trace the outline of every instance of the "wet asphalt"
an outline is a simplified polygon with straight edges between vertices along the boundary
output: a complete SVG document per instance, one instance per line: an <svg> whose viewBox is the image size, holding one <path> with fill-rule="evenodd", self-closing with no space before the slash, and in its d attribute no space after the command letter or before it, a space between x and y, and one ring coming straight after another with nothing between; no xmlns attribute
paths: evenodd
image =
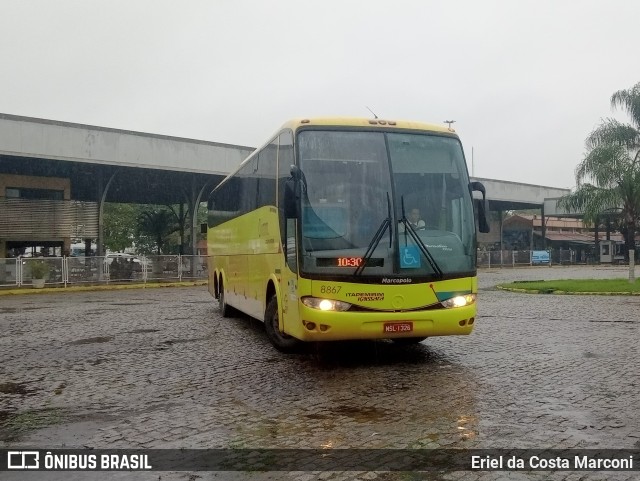
<svg viewBox="0 0 640 481"><path fill-rule="evenodd" d="M222 318L205 287L149 289L0 297L0 447L36 446L43 448L369 448L640 449L639 392L640 296L567 296L518 294L495 289L496 283L517 280L626 277L625 267L542 267L480 271L479 316L471 336L431 338L414 347L402 347L386 341L313 344L297 355L283 355L270 346L261 323L245 317ZM633 473L511 472L393 473L377 472L197 473L0 473L0 479L298 479L371 479L388 480L447 479L636 479Z"/></svg>

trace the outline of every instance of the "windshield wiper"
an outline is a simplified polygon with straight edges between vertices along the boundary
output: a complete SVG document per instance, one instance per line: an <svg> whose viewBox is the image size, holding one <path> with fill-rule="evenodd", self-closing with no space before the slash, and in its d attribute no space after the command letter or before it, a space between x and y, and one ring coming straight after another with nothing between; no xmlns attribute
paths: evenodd
<svg viewBox="0 0 640 481"><path fill-rule="evenodd" d="M418 235L412 224L407 219L405 214L404 199L401 195L401 201L402 217L399 221L404 225L405 241L405 246L407 243L407 232L408 232L438 277L442 278L444 275L442 271L424 243Z"/></svg>
<svg viewBox="0 0 640 481"><path fill-rule="evenodd" d="M369 244L360 264L354 272L354 276L359 276L365 268L368 261L369 261L383 236L386 230L389 229L389 247L393 246L392 245L391 212L391 204L388 191L387 194L388 216L382 222Z"/></svg>

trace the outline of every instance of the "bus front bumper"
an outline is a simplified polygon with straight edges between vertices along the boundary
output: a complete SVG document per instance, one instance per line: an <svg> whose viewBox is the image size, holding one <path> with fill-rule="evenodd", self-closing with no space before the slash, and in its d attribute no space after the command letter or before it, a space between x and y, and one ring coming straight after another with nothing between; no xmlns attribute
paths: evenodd
<svg viewBox="0 0 640 481"><path fill-rule="evenodd" d="M290 334L304 341L320 341L370 339L385 339L438 336L457 335L467 335L471 333L475 324L476 310L476 304L457 308L419 311L395 312L349 312L321 311L300 305L300 312L301 324Z"/></svg>

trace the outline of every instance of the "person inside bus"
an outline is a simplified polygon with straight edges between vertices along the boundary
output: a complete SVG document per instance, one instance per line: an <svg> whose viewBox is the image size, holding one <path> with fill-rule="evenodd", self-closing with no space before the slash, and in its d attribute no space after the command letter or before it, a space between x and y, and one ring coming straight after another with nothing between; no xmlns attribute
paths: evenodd
<svg viewBox="0 0 640 481"><path fill-rule="evenodd" d="M425 222L420 217L420 212L418 208L412 208L409 212L407 217L407 221L411 224L414 230L424 230L426 226ZM404 232L404 225L400 223L399 228L399 232Z"/></svg>
<svg viewBox="0 0 640 481"><path fill-rule="evenodd" d="M413 208L410 212L408 218L409 223L413 226L415 230L420 230L424 229L426 225L424 221L420 217L420 212L418 208Z"/></svg>
<svg viewBox="0 0 640 481"><path fill-rule="evenodd" d="M420 209L414 208L409 211L407 215L407 221L411 226L415 230L423 230L426 228L426 224L424 222L420 217ZM397 229L401 232L404 232L404 224L401 222Z"/></svg>

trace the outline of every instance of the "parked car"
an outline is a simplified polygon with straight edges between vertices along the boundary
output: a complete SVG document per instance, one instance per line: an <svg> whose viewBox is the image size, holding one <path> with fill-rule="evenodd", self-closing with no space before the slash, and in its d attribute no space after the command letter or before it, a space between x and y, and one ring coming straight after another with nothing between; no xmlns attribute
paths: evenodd
<svg viewBox="0 0 640 481"><path fill-rule="evenodd" d="M115 259L117 259L120 261L128 261L133 260L134 263L140 263L140 259L138 259L135 255L123 253L110 253L105 256L105 263L112 264Z"/></svg>
<svg viewBox="0 0 640 481"><path fill-rule="evenodd" d="M145 257L141 258L137 256L132 254L122 253L110 253L105 256L105 260L104 262L110 265L114 262L115 258L120 262L128 262L132 261L137 267L141 269L143 264L150 268L152 264L151 260Z"/></svg>

